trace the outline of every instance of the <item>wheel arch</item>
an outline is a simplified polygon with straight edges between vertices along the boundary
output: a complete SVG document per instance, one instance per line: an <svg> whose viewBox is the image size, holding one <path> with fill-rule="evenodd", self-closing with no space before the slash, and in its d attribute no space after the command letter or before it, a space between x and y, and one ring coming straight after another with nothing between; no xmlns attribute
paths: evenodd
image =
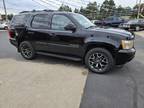
<svg viewBox="0 0 144 108"><path fill-rule="evenodd" d="M85 49L85 56L87 52L92 49L95 48L99 47L100 48L104 48L108 50L112 55L114 58L116 53L118 50L120 48L115 45L110 43L102 42L90 42L86 44Z"/></svg>
<svg viewBox="0 0 144 108"><path fill-rule="evenodd" d="M18 39L18 48L17 46L18 50L18 53L20 51L19 46L23 41L29 41L31 44L31 42L28 38L28 36L20 36Z"/></svg>

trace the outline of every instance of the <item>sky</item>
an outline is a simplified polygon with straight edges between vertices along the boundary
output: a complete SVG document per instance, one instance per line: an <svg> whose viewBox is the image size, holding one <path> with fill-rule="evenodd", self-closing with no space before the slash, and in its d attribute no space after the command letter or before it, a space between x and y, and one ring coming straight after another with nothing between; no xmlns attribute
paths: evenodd
<svg viewBox="0 0 144 108"><path fill-rule="evenodd" d="M34 9L37 10L46 9L50 9L55 10L59 8L59 7L62 3L69 6L73 9L76 8L80 8L81 6L85 7L89 2L93 2L96 1L98 5L99 4L102 4L104 0L5 0L7 9L7 12L10 13L16 14L22 11L29 11ZM137 0L114 0L116 5L116 6L121 5L124 7L131 6L129 7L133 7L136 3ZM3 7L3 3L2 1L4 0L0 0L0 13L4 13ZM141 1L144 2L144 0Z"/></svg>

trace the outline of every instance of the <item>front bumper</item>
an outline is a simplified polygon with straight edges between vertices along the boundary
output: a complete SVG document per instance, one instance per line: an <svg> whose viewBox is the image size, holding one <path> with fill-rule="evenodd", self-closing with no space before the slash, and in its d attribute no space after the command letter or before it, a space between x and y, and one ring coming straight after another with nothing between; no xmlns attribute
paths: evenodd
<svg viewBox="0 0 144 108"><path fill-rule="evenodd" d="M121 65L126 63L132 60L135 56L136 51L135 48L131 48L133 49L123 50L119 50L116 56L116 63L117 65Z"/></svg>

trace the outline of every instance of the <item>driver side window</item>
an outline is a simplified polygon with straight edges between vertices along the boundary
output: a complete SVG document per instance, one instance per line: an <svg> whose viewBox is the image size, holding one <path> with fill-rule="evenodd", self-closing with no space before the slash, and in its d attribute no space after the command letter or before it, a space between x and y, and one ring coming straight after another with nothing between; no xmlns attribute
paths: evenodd
<svg viewBox="0 0 144 108"><path fill-rule="evenodd" d="M54 15L52 19L52 29L54 30L58 30L65 31L64 27L69 24L73 24L71 20L67 17L63 15Z"/></svg>

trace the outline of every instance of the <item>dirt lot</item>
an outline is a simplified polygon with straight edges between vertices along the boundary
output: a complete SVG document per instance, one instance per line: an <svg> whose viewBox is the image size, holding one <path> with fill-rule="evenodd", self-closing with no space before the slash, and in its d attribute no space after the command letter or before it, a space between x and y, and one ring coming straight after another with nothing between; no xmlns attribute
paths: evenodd
<svg viewBox="0 0 144 108"><path fill-rule="evenodd" d="M28 61L24 60L16 51L16 48L9 44L8 39L8 34L5 32L1 31L0 34L0 108L54 108L78 108L80 103L83 90L85 83L87 70L80 64L82 63L77 63L65 60L57 59L49 57L43 57L39 56L38 58L33 61Z"/></svg>

